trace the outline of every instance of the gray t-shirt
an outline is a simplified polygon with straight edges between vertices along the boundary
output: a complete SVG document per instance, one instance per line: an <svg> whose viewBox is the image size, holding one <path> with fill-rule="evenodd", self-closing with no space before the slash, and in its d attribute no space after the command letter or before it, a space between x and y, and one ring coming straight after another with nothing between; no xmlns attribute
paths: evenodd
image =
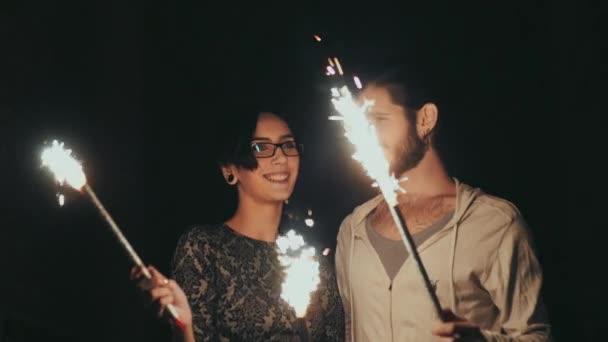
<svg viewBox="0 0 608 342"><path fill-rule="evenodd" d="M372 227L371 220L371 214L366 218L366 228L367 234L371 243L379 257L384 267L387 274L392 281L407 258L409 254L402 241L389 239L381 235ZM439 231L447 224L454 214L453 210L439 220L420 232L412 235L414 242L417 247L433 235Z"/></svg>

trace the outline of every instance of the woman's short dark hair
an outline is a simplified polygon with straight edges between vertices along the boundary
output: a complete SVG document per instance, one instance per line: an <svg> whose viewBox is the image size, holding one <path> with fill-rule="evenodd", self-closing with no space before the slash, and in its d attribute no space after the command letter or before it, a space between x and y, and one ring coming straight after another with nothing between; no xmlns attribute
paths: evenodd
<svg viewBox="0 0 608 342"><path fill-rule="evenodd" d="M234 165L238 168L253 170L258 167L258 163L252 152L251 145L252 140L259 118L262 113L271 113L288 122L286 116L276 111L263 107L256 106L244 109L244 111L224 120L223 124L221 144L218 155L216 159L220 166Z"/></svg>

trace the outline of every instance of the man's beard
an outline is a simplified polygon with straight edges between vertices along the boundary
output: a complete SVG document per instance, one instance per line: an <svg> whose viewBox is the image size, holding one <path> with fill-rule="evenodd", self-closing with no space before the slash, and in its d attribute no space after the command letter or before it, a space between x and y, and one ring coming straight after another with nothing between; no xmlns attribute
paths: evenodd
<svg viewBox="0 0 608 342"><path fill-rule="evenodd" d="M428 148L428 144L418 136L415 127L411 126L408 130L406 138L398 144L395 150L395 158L391 166L391 171L397 176L416 167L423 158Z"/></svg>

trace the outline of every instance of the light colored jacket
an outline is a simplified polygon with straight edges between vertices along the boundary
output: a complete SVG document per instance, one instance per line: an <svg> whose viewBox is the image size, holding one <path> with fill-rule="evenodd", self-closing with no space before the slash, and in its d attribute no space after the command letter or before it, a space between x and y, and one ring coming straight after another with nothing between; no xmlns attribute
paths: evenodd
<svg viewBox="0 0 608 342"><path fill-rule="evenodd" d="M488 341L550 341L550 326L540 298L542 271L531 244L531 238L521 215L514 205L504 200L485 194L479 189L473 189L455 179L457 188L455 213L446 226L419 246L418 251L443 308L449 308L457 315L477 324ZM338 284L346 315L346 341L435 341L436 337L430 333L439 320L414 262L409 256L391 282L366 233L365 220L384 198L379 196L358 207L343 221L339 231L336 258Z"/></svg>

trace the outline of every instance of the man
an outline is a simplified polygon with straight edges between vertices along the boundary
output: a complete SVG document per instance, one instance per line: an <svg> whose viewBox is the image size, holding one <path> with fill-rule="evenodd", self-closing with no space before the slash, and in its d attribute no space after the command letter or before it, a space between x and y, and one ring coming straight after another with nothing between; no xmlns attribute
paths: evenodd
<svg viewBox="0 0 608 342"><path fill-rule="evenodd" d="M550 341L550 328L540 297L542 278L541 268L533 250L530 237L523 218L515 206L505 200L488 195L449 176L436 149L435 135L439 118L439 110L422 88L410 83L402 72L397 71L375 80L363 90L362 97L376 101L369 113L369 119L375 126L386 157L397 179L408 178L402 185L408 193L399 195L399 208L414 239L434 289L449 319L447 323L439 320L413 260L409 257L383 198L378 196L358 207L344 219L339 232L336 259L338 282L346 314L347 340L358 341Z"/></svg>

